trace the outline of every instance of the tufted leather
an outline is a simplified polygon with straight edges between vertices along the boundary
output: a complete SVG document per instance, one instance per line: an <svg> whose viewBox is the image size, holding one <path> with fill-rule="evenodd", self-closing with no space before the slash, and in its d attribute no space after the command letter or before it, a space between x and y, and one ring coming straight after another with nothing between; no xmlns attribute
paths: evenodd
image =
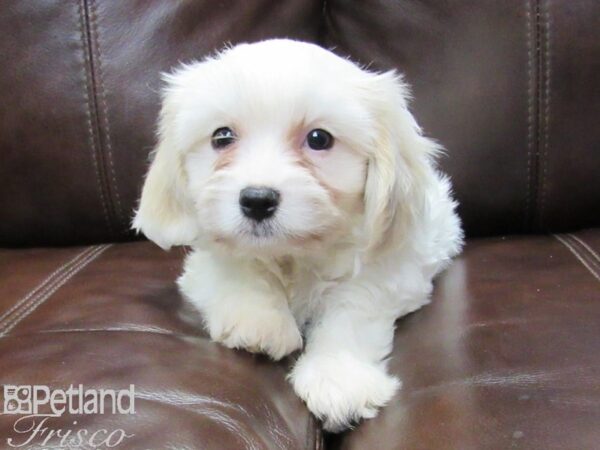
<svg viewBox="0 0 600 450"><path fill-rule="evenodd" d="M128 228L153 144L160 86L159 74L182 62L203 57L226 42L253 41L271 37L284 36L316 42L379 70L398 68L414 87L414 110L426 133L440 141L448 150L440 165L452 176L468 235L576 229L600 224L600 184L597 180L600 164L598 120L600 113L600 89L597 79L600 57L600 3L594 0L525 0L521 2L499 2L492 0L454 0L443 2L418 0L316 1L191 2L84 0L66 3L12 0L0 6L0 52L11 64L0 69L0 153L2 160L0 167L0 244L7 246L77 244L132 239Z"/></svg>
<svg viewBox="0 0 600 450"><path fill-rule="evenodd" d="M315 1L296 0L277 3L266 1L241 2L200 0L175 2L156 0L125 2L118 0L79 0L66 3L12 0L0 6L1 53L11 64L0 70L0 91L4 93L0 109L0 178L4 187L0 191L0 246L79 244L132 239L129 226L147 167L148 155L153 146L155 125L159 107L160 73L219 49L227 42L250 41L282 36L311 41L316 39L320 22L321 5Z"/></svg>

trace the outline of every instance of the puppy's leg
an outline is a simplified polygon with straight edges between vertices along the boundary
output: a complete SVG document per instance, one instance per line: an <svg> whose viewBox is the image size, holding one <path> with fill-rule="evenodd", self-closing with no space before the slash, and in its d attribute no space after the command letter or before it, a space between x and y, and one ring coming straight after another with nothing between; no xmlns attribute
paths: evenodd
<svg viewBox="0 0 600 450"><path fill-rule="evenodd" d="M419 308L427 303L431 289L431 283L418 268L408 265L400 268L397 264L394 268L395 277L388 274L373 275L377 270L339 285L326 294L321 303L322 310L308 331L305 351L290 374L291 381L297 394L305 400L310 410L324 422L325 430L340 431L361 418L372 418L377 414L377 410L388 402L400 386L400 380L386 373L386 359L392 348L395 319Z"/></svg>
<svg viewBox="0 0 600 450"><path fill-rule="evenodd" d="M288 306L287 299L279 281L256 260L244 260L212 255L206 252L196 251L186 258L184 274L177 280L182 292L202 314L208 331L212 339L221 343L230 348L243 348L249 351L265 353L276 360L302 347L302 337Z"/></svg>

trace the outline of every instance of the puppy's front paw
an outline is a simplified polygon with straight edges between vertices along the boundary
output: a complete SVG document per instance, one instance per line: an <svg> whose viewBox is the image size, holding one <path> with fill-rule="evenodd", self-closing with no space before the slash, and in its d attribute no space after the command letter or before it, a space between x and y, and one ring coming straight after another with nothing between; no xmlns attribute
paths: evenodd
<svg viewBox="0 0 600 450"><path fill-rule="evenodd" d="M220 311L213 311L205 317L211 338L230 348L242 348L254 353L265 353L275 360L279 360L283 357L302 347L302 337L293 316L287 311L258 307L241 307L234 310Z"/></svg>
<svg viewBox="0 0 600 450"><path fill-rule="evenodd" d="M311 412L322 421L325 430L332 432L339 432L349 427L354 422L364 418L372 418L376 416L379 408L385 405L399 388L401 384L398 379L387 374L383 367L357 359L351 355L321 356L315 356L308 354L300 358L290 375L291 381L296 392L306 403Z"/></svg>

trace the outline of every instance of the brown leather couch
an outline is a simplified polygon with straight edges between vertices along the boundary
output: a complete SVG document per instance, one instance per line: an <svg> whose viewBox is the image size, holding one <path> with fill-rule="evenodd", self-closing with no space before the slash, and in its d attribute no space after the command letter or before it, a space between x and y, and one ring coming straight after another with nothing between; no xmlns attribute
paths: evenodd
<svg viewBox="0 0 600 450"><path fill-rule="evenodd" d="M82 384L87 388L123 388L135 384L135 415L64 415L47 420L47 430L124 430L129 436L116 449L600 449L600 230L600 172L600 3L596 0L329 0L241 1L101 0L44 1L6 0L0 4L0 233L0 341L0 383L18 385L46 385L53 389ZM440 164L453 180L468 238L465 251L437 281L432 305L399 321L390 367L404 382L403 389L377 417L340 436L326 436L284 379L292 358L280 363L210 343L197 318L186 313L174 283L181 267L183 249L166 252L132 235L129 225L147 165L159 103L160 72L206 54L226 42L252 41L281 35L318 43L377 69L399 67L414 88L413 110L426 131L449 149ZM0 448L25 441L14 429L16 415L0 414ZM23 448L62 448L56 434L43 447L41 437Z"/></svg>

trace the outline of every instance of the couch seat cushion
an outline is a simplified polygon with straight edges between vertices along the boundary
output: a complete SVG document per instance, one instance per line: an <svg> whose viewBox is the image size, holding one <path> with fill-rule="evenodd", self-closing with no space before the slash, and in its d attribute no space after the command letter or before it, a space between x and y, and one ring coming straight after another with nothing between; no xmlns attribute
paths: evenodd
<svg viewBox="0 0 600 450"><path fill-rule="evenodd" d="M600 229L568 235L484 239L469 242L463 255L438 279L432 304L398 322L390 369L403 380L403 388L376 419L364 422L351 432L329 442L331 448L364 450L461 449L597 449L600 439Z"/></svg>
<svg viewBox="0 0 600 450"><path fill-rule="evenodd" d="M224 348L211 342L204 333L197 317L182 313L182 302L174 282L181 268L183 251L164 252L149 242L52 249L0 250L0 383L14 385L46 385L52 389L83 385L84 389L126 389L133 383L135 394L135 415L68 415L49 418L44 426L51 430L87 430L89 434L99 430L95 443L101 442L106 433L121 429L130 436L115 448L148 449L301 449L318 447L321 438L319 428L286 380L286 362L276 364L263 357ZM23 444L33 433L17 433L13 428L20 415L2 414L0 418L0 447L4 448L11 437L13 444ZM44 448L59 448L60 440L56 435ZM46 435L39 434L32 442L40 447ZM30 427L29 423L21 423L20 431ZM114 444L120 436L114 435Z"/></svg>
<svg viewBox="0 0 600 450"><path fill-rule="evenodd" d="M284 380L289 362L276 363L241 351L228 350L207 340L197 316L188 314L173 282L181 269L183 251L164 252L147 242L77 248L0 250L0 384L45 385L55 389L82 384L87 388L125 388L134 383L137 407L134 415L65 415L48 419L47 429L123 430L131 436L121 448L286 449L322 448L321 430ZM328 449L403 449L594 448L600 440L600 385L597 374L600 369L600 229L568 235L479 239L470 241L461 257L437 280L433 304L399 321L390 369L403 380L403 388L379 416L340 436L328 436ZM13 430L17 415L0 414L0 437L22 443L26 436Z"/></svg>

